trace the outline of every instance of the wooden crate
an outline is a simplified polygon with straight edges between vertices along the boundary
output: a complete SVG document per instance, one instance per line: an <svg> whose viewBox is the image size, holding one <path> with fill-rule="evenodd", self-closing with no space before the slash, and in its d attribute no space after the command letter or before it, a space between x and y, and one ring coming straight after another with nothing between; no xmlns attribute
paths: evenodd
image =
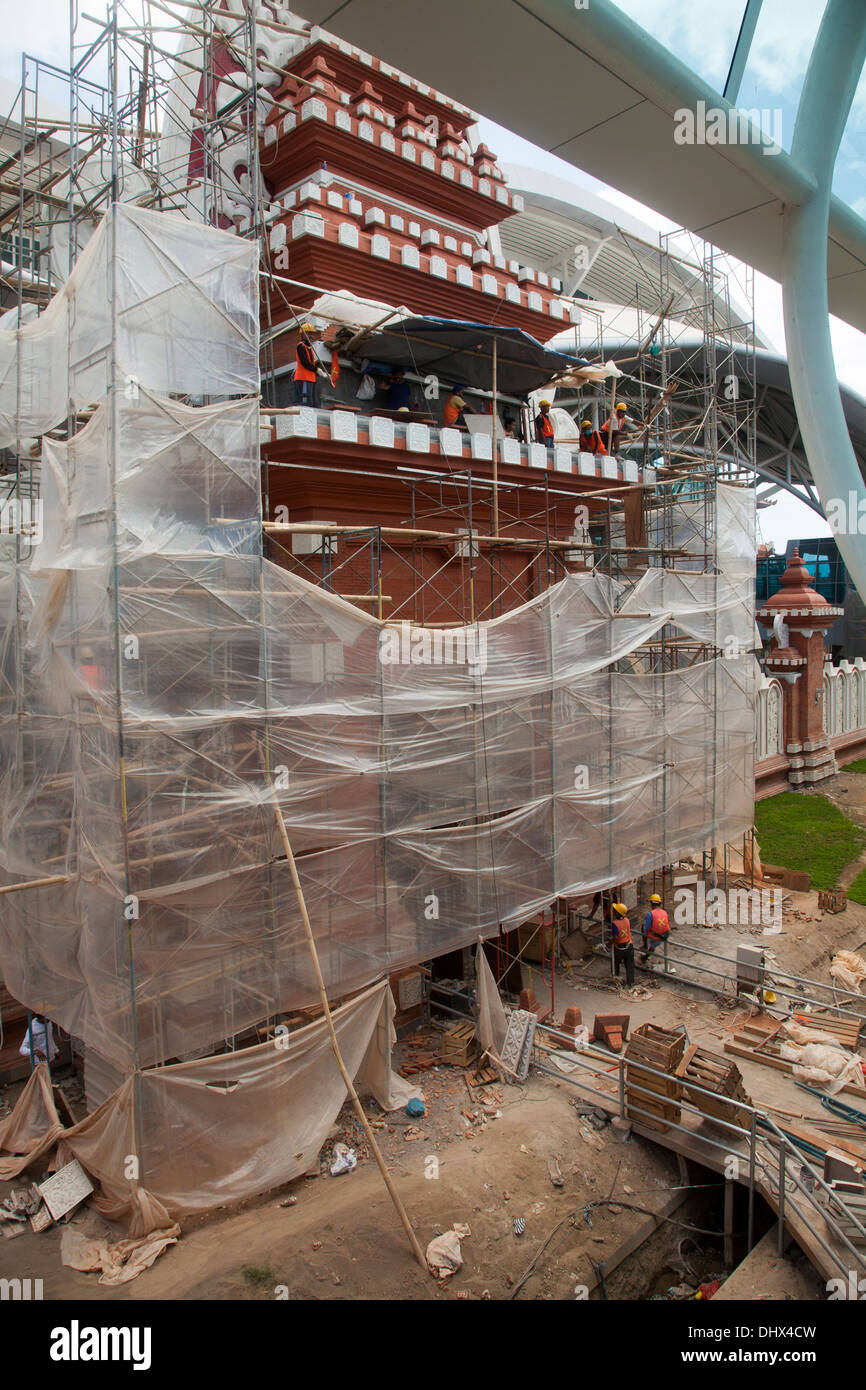
<svg viewBox="0 0 866 1390"><path fill-rule="evenodd" d="M629 1044L628 1055L638 1056L653 1065L665 1070L673 1071L679 1063L686 1049L687 1037L685 1033L677 1033L646 1022L633 1030Z"/></svg>
<svg viewBox="0 0 866 1390"><path fill-rule="evenodd" d="M687 1042L686 1036L669 1031L652 1024L642 1024L634 1031L625 1049L626 1112L636 1124L658 1132L665 1132L671 1124L680 1122L682 1085L673 1074L681 1061ZM639 1065L640 1061L669 1074L661 1077Z"/></svg>
<svg viewBox="0 0 866 1390"><path fill-rule="evenodd" d="M743 1087L741 1075L737 1066L726 1058L694 1044L688 1048L677 1068L677 1075L684 1079L683 1094L697 1110L708 1118L722 1120L746 1129L750 1126L750 1115L735 1102L752 1103ZM706 1091L716 1092L712 1097ZM693 1086L687 1085L688 1081L694 1082Z"/></svg>
<svg viewBox="0 0 866 1390"><path fill-rule="evenodd" d="M847 890L836 889L827 891L819 890L818 897L818 909L832 914L837 914L846 910L847 904Z"/></svg>
<svg viewBox="0 0 866 1390"><path fill-rule="evenodd" d="M475 1025L471 1022L461 1022L451 1026L442 1036L441 1045L441 1058L443 1063L464 1067L468 1067L476 1059L478 1047L475 1035Z"/></svg>

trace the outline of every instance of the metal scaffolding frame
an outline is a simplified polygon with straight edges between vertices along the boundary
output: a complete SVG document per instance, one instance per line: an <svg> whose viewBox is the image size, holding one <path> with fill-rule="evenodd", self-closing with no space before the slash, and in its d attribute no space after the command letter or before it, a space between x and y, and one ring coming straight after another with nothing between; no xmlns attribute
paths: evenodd
<svg viewBox="0 0 866 1390"><path fill-rule="evenodd" d="M659 249L659 305L638 304L660 347L658 355L641 353L637 377L645 426L639 448L644 466L658 465L659 480L640 486L636 541L628 544L622 486L593 489L601 535L593 544L558 538L555 517L557 490L548 479L532 493L532 516L520 511L526 492L509 503L507 486L501 486L503 525L531 525L543 534L483 536L477 519L487 511L489 479L462 459L436 483L416 476L401 479L416 535L410 547L398 547L378 523L342 532L350 549L337 558L326 535L319 555L304 562L291 555L295 572L384 616L424 623L432 578L423 565L424 547L435 540L422 529L433 518L453 541L458 522L468 537L456 577L440 565L444 599L456 625L475 624L526 601L517 584L524 579L537 595L591 560L602 572L633 587L648 567L719 574L715 543L716 483L750 481L754 474L754 389L730 401L719 398L718 382L732 362L736 335L730 314L720 328L715 313L718 294L724 296L727 272L712 252L704 251L693 310L704 314L703 351L674 367L666 325L669 297L665 247ZM251 241L267 237L267 208L258 164L261 80L249 57L257 51L255 14L249 10L220 29L213 6L201 3L202 25L188 25L205 43L200 104L189 114L189 134L199 162L194 180L184 168L163 158L160 135L171 97L170 57L159 38L153 14L174 15L162 0L149 0L145 19L136 21L129 0L112 0L107 19L85 37L79 4L72 0L69 73L24 56L18 154L6 171L17 171L17 307L21 317L28 302L43 303L58 286L57 248L65 244L68 267L96 220L142 178L149 187L133 201L217 224L225 214L225 151L247 172L229 191L238 209L233 229ZM609 665L610 682L621 673L667 674L719 655L720 643L676 640L666 628L637 654ZM68 84L70 107L66 148L56 147L57 128L39 107L47 78ZM410 598L386 614L383 569L396 558L416 580ZM240 66L227 79L238 95L219 106L210 56L216 51L236 58ZM38 490L38 458L17 442L16 487ZM260 276L263 320L269 324L271 296L277 291L270 269ZM518 543L525 557L516 576L507 577L501 558ZM89 417L80 411L52 434L59 439L73 437ZM266 533L273 559L285 564L286 548L273 528ZM209 660L219 662L219 646L232 639L225 629L215 634ZM265 464L262 477L265 518L268 514L269 473L280 464ZM676 420L670 404L676 385L677 409L689 410L698 422ZM495 821L504 813L476 807L475 824ZM226 1004L225 1037L233 1039L231 997ZM603 361L604 341L600 323L597 352ZM682 516L690 517L690 533L682 535ZM265 383L274 366L265 356ZM26 538L21 538L19 559L25 558Z"/></svg>

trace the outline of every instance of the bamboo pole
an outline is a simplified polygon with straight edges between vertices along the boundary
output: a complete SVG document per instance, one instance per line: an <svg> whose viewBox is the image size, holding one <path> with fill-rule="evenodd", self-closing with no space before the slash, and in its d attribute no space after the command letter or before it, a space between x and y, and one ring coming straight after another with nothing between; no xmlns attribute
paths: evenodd
<svg viewBox="0 0 866 1390"><path fill-rule="evenodd" d="M7 885L0 887L0 894L5 894L19 891L47 886L59 883L65 883L69 881L68 875L54 875L33 880Z"/></svg>
<svg viewBox="0 0 866 1390"><path fill-rule="evenodd" d="M343 1059L335 1029L306 904L284 818L269 773L265 771L274 806L275 817L284 848L315 973L321 1003L335 1059L351 1100L387 1189L396 1209L418 1263L426 1270L426 1260L402 1202L394 1186L371 1128ZM264 765L260 744L259 753Z"/></svg>
<svg viewBox="0 0 866 1390"><path fill-rule="evenodd" d="M608 437L607 444L607 449L608 455L612 455L612 443L613 425L615 413L615 405L617 385L617 381L615 377L611 384L611 393L609 409Z"/></svg>

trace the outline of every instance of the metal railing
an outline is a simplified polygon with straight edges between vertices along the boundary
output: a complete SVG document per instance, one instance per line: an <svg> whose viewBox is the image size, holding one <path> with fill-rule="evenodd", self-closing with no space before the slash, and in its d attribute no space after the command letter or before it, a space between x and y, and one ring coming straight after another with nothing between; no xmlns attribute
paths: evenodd
<svg viewBox="0 0 866 1390"><path fill-rule="evenodd" d="M761 967L750 966L750 970L761 971L763 978L754 984L756 989L772 988L777 995L797 1003L804 1003L820 1009L828 1009L862 1024L866 1015L866 996L830 983L821 982L808 977L801 977L774 964ZM661 946L661 953L657 947L650 957L650 962L661 955L665 975L670 975L681 983L712 990L716 993L722 992L721 987L702 984L701 981L681 977L670 971L670 965L681 966L718 979L736 990L737 959L685 942L664 937ZM728 970L718 969L670 952L673 947L691 957L699 956L728 966ZM855 1002L863 1013L838 1002L839 998ZM637 965L648 974L659 976L659 972L637 961ZM786 989L779 981L788 981L804 988ZM829 999L816 998L817 991L833 996ZM610 955L606 945L599 950L599 955Z"/></svg>
<svg viewBox="0 0 866 1390"><path fill-rule="evenodd" d="M833 1205L841 1207L866 1244L866 1227L838 1192L834 1192L802 1151L765 1112L748 1102L724 1097L690 1079L677 1078L645 1061L631 1059L580 1041L577 1052L569 1052L569 1060L596 1076L599 1060L618 1072L618 1110L623 1119L640 1117L659 1125L659 1117L638 1105L631 1098L635 1092L658 1100L658 1093L625 1076L629 1066L667 1081L675 1080L690 1093L701 1093L717 1103L728 1099L733 1111L749 1114L749 1128L714 1116L709 1117L683 1095L671 1099L684 1110L725 1130L732 1138L726 1144L704 1133L698 1134L682 1122L664 1117L664 1125L740 1161L747 1158L749 1201L747 1249L754 1245L754 1215L759 1166L762 1171L772 1200L777 1205L778 1249L783 1252L786 1207L791 1207L829 1258L847 1276L853 1266L845 1263L841 1253L832 1249L803 1208L791 1199L789 1183L805 1197L809 1209L824 1222L837 1242L850 1254L857 1266L866 1271L866 1250L857 1250L833 1214ZM571 1074L545 1065L533 1057L535 1068L566 1082L610 1104L610 1094L578 1080ZM574 1046L574 1038L546 1024L538 1024L536 1031ZM824 1194L827 1205L817 1202L815 1188ZM770 1163L759 1151L762 1145L769 1151ZM791 1158L797 1162L789 1168Z"/></svg>
<svg viewBox="0 0 866 1390"><path fill-rule="evenodd" d="M748 1127L706 1114L682 1095L675 1098L676 1104L702 1121L708 1119L732 1137L727 1143L689 1127L681 1121L664 1118L664 1125L729 1158L748 1162L748 1186L747 1250L754 1246L755 1198L760 1184L777 1209L777 1244L780 1255L785 1247L785 1225L793 1212L828 1258L847 1278L853 1269L866 1272L866 1250L855 1247L834 1214L834 1207L841 1208L866 1245L866 1227L840 1194L831 1189L806 1155L779 1127L766 1112L746 1101L723 1097L690 1079L679 1078L641 1059L637 1061L581 1041L547 1024L538 1024L535 1031L562 1042L569 1048L568 1060L584 1073L583 1079L538 1060L538 1048L533 1048L532 1064L536 1070L566 1083L602 1102L601 1108L608 1110L612 1095L587 1080L598 1075L600 1061L608 1074L617 1069L618 1111L620 1118L659 1124L659 1117L633 1102L634 1092L658 1100L658 1093L627 1077L628 1066L668 1081L674 1080L691 1093L699 1092L716 1102L729 1099L732 1110L749 1115ZM816 1216L841 1249L833 1249L814 1221ZM645 1131L642 1136L664 1145L663 1132ZM435 1009L465 1019L466 1015L438 1002ZM826 1204L817 1200L817 1192L823 1194ZM793 1193L802 1194L803 1202L799 1203Z"/></svg>

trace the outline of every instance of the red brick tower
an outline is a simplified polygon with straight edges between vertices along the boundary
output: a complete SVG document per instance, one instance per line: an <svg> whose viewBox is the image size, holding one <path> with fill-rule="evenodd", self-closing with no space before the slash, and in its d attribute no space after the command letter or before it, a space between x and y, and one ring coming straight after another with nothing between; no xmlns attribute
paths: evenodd
<svg viewBox="0 0 866 1390"><path fill-rule="evenodd" d="M757 613L757 620L766 626L775 624L776 645L766 660L767 671L785 683L785 742L790 761L789 781L794 785L811 784L833 775L837 770L835 756L823 728L823 703L824 634L844 610L831 606L811 585L811 577L799 553L795 548L782 579L780 588Z"/></svg>
<svg viewBox="0 0 866 1390"><path fill-rule="evenodd" d="M263 325L270 344L266 367L278 385L268 400L277 407L291 407L290 379L300 318L326 290L411 309L412 313L522 329L544 343L580 316L556 278L498 255L495 227L523 205L507 187L493 153L468 139L474 113L365 53L315 30L312 41L290 61L261 144L261 168L272 200L281 210L268 229L272 279ZM425 420L401 420L356 399L347 361L336 394L323 387L318 409L275 415L272 437L264 440L266 516L271 523L310 527L308 535L270 529L273 559L386 617L396 614L418 622L451 622L495 615L527 601L587 558L567 542L586 542L586 507L577 513L582 493L643 481L635 461L599 457L501 434L497 450L497 498L501 525L493 541L491 435L444 427L441 405L454 382L442 377L443 396L423 399L417 372L412 389L429 413ZM469 530L482 538L473 554L465 538ZM412 376L411 351L407 348L406 376Z"/></svg>

